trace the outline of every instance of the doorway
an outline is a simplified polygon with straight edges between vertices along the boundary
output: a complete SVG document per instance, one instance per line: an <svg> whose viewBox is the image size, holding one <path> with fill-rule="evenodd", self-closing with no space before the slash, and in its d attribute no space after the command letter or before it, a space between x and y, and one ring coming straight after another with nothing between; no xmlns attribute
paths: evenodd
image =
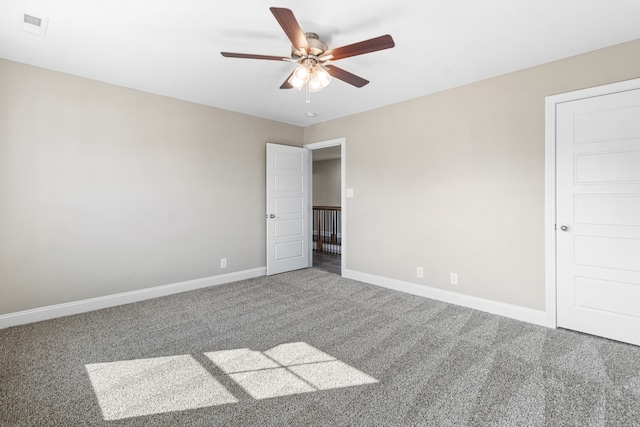
<svg viewBox="0 0 640 427"><path fill-rule="evenodd" d="M346 239L346 205L345 200L346 142L344 138L343 138L304 145L311 151L312 163L312 211L310 225L312 238L310 252L310 265L332 273L341 275L345 265Z"/></svg>

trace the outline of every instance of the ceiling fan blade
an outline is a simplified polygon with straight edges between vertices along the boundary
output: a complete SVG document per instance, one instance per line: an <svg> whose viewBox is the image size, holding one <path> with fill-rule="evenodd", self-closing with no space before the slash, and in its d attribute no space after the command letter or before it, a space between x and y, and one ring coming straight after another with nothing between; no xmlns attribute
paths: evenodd
<svg viewBox="0 0 640 427"><path fill-rule="evenodd" d="M221 55L225 57L233 58L256 59L263 60L286 61L289 59L277 56L260 55L250 54L237 53L227 52L221 52Z"/></svg>
<svg viewBox="0 0 640 427"><path fill-rule="evenodd" d="M320 58L321 60L326 59L336 60L386 49L393 48L395 44L391 36L389 35L382 36L337 48L326 51Z"/></svg>
<svg viewBox="0 0 640 427"><path fill-rule="evenodd" d="M305 35L298 23L292 11L288 9L284 8L271 7L270 9L276 19L293 45L297 49L301 49L308 53L310 48Z"/></svg>
<svg viewBox="0 0 640 427"><path fill-rule="evenodd" d="M330 65L324 65L326 69L331 76L338 79L350 84L356 87L360 88L364 86L369 83L369 81L349 72L337 67Z"/></svg>
<svg viewBox="0 0 640 427"><path fill-rule="evenodd" d="M292 89L293 87L289 82L289 80L295 71L295 69L287 78L280 87L280 89Z"/></svg>

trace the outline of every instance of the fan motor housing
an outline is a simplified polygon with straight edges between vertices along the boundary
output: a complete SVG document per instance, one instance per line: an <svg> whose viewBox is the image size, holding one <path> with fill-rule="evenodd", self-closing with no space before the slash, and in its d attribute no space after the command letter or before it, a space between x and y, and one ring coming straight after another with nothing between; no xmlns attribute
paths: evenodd
<svg viewBox="0 0 640 427"><path fill-rule="evenodd" d="M309 32L304 33L310 48L309 55L318 56L328 50L328 46L326 43L319 39L319 37L316 33ZM301 53L295 46L292 46L291 58L298 60L306 56Z"/></svg>

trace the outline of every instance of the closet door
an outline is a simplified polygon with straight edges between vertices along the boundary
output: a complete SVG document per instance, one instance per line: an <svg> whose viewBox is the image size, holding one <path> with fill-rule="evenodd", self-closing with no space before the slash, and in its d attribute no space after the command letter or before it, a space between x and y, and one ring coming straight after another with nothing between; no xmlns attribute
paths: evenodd
<svg viewBox="0 0 640 427"><path fill-rule="evenodd" d="M559 326L634 344L640 345L640 88L563 103L556 107L556 170L557 320Z"/></svg>

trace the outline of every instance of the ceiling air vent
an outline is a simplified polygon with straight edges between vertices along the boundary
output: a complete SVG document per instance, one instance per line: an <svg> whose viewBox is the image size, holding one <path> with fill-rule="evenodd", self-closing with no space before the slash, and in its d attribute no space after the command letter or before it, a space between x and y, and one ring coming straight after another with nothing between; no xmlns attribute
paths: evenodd
<svg viewBox="0 0 640 427"><path fill-rule="evenodd" d="M48 24L48 18L41 18L28 14L24 14L24 20L23 18L24 26L24 31L28 33L36 35L41 37L45 37Z"/></svg>

